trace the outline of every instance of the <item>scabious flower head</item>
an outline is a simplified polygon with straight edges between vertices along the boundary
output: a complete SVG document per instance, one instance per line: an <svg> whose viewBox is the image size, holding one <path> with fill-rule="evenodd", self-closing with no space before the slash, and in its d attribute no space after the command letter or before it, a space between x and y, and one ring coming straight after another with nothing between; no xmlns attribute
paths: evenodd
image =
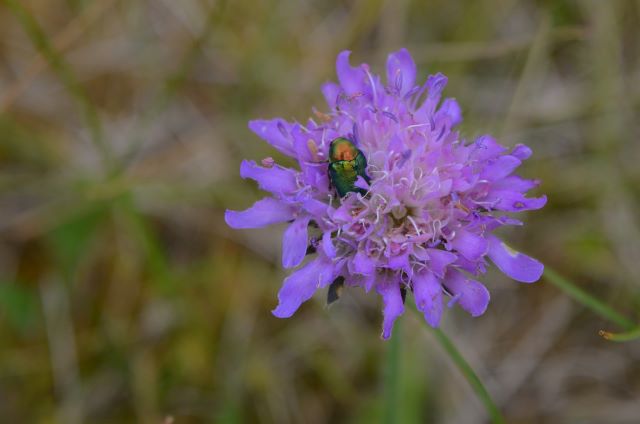
<svg viewBox="0 0 640 424"><path fill-rule="evenodd" d="M406 291L412 292L417 307L431 326L439 326L445 296L450 307L456 304L475 317L485 313L490 296L486 287L472 277L486 273L487 257L505 274L519 282L535 282L541 275L544 266L536 260L513 250L491 233L503 225L522 225L504 213L540 209L546 202L546 197L528 198L524 194L537 185L538 181L519 178L512 173L532 152L527 146L518 145L509 151L488 134L468 142L454 129L462 120L460 106L453 98L440 99L448 78L441 74L430 75L424 84L417 84L415 63L406 49L388 55L385 81L371 72L368 65L350 66L348 50L339 54L336 65L339 83L327 83L321 88L330 109L303 124L280 119L251 121L249 128L282 153L296 159L299 169L281 167L268 157L258 164L253 161L243 161L240 169L241 177L255 180L269 195L243 211L226 211L226 223L233 228L256 228L283 222L289 223L283 237L281 262L285 268L297 268L308 256L308 261L286 278L278 296L279 303L272 313L278 317L289 317L318 290L335 282L378 292L384 302L383 339L390 337L394 321L403 313ZM330 144L337 138L347 138L365 156L368 166L355 182L355 189L340 197L328 173Z"/></svg>

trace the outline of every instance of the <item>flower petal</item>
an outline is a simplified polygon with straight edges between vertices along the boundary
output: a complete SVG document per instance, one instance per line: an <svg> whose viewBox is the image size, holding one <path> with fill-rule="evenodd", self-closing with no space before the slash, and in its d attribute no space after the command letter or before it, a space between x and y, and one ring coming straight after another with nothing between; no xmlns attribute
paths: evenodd
<svg viewBox="0 0 640 424"><path fill-rule="evenodd" d="M390 257L387 261L387 267L393 270L397 270L402 269L408 272L412 269L409 260L409 252L407 251L395 256Z"/></svg>
<svg viewBox="0 0 640 424"><path fill-rule="evenodd" d="M322 288L332 281L334 276L332 264L325 258L320 257L309 263L286 278L278 294L279 304L272 312L276 317L285 318L292 316L302 303L311 298L317 289Z"/></svg>
<svg viewBox="0 0 640 424"><path fill-rule="evenodd" d="M513 149L511 153L512 156L514 156L522 161L527 159L531 156L532 152L532 150L527 146L523 144L517 144Z"/></svg>
<svg viewBox="0 0 640 424"><path fill-rule="evenodd" d="M438 327L441 317L443 308L442 295L442 287L440 282L431 272L423 271L415 275L412 280L413 289L416 306L419 311L423 312L426 322L433 327Z"/></svg>
<svg viewBox="0 0 640 424"><path fill-rule="evenodd" d="M481 175L481 179L491 181L495 181L506 177L514 171L522 163L519 159L511 155L504 155L499 157L494 161L488 164L484 169Z"/></svg>
<svg viewBox="0 0 640 424"><path fill-rule="evenodd" d="M387 61L387 85L390 87L395 87L401 95L412 89L415 83L416 71L416 65L408 51L404 48L389 55Z"/></svg>
<svg viewBox="0 0 640 424"><path fill-rule="evenodd" d="M376 266L376 260L370 257L363 251L358 251L351 261L349 263L349 271L359 274L367 275L371 275L375 272Z"/></svg>
<svg viewBox="0 0 640 424"><path fill-rule="evenodd" d="M467 259L474 262L487 253L488 244L487 240L483 237L465 229L462 228L456 231L456 236L451 242L452 247L459 252Z"/></svg>
<svg viewBox="0 0 640 424"><path fill-rule="evenodd" d="M319 217L326 215L329 211L334 210L328 204L312 198L309 198L302 201L301 205L303 209L312 215Z"/></svg>
<svg viewBox="0 0 640 424"><path fill-rule="evenodd" d="M427 97L418 110L418 113L422 116L430 118L435 111L441 97L441 94L445 87L448 81L447 77L440 73L429 76L425 85L426 90L427 88Z"/></svg>
<svg viewBox="0 0 640 424"><path fill-rule="evenodd" d="M367 293L372 289L375 284L376 280L376 274L368 275L368 276L356 274L348 273L345 277L346 284L350 286L359 286L364 288Z"/></svg>
<svg viewBox="0 0 640 424"><path fill-rule="evenodd" d="M241 178L250 178L256 181L261 189L270 192L280 194L294 192L297 188L295 174L293 170L276 166L269 168L260 167L253 161L248 161L244 160L241 164L240 171Z"/></svg>
<svg viewBox="0 0 640 424"><path fill-rule="evenodd" d="M513 250L495 236L489 237L489 249L488 254L491 259L502 272L511 278L517 281L529 283L537 281L541 276L544 270L544 265L535 259L521 253Z"/></svg>
<svg viewBox="0 0 640 424"><path fill-rule="evenodd" d="M460 107L456 100L452 98L446 98L436 113L435 117L437 121L437 119L442 116L446 116L450 120L451 126L455 126L462 122L462 112Z"/></svg>
<svg viewBox="0 0 640 424"><path fill-rule="evenodd" d="M531 180L525 179L516 175L512 175L495 182L491 186L492 190L509 191L514 191L524 193L536 187L540 184L540 180Z"/></svg>
<svg viewBox="0 0 640 424"><path fill-rule="evenodd" d="M283 119L274 119L270 120L254 120L249 122L249 128L255 133L281 152L288 156L295 157L296 153L293 147L292 139L289 133L291 125Z"/></svg>
<svg viewBox="0 0 640 424"><path fill-rule="evenodd" d="M471 155L472 159L482 161L490 159L496 157L503 152L506 151L506 148L498 143L492 136L487 135L483 135L478 137L473 144L473 151Z"/></svg>
<svg viewBox="0 0 640 424"><path fill-rule="evenodd" d="M284 268L290 268L298 266L303 260L306 255L308 244L308 233L307 229L310 219L308 216L297 219L288 227L283 236L283 247L282 264Z"/></svg>
<svg viewBox="0 0 640 424"><path fill-rule="evenodd" d="M383 299L384 306L383 311L383 327L382 338L386 340L386 339L390 338L395 320L404 312L404 306L399 283L391 277L385 277L380 278L377 283L376 289Z"/></svg>
<svg viewBox="0 0 640 424"><path fill-rule="evenodd" d="M243 211L226 210L225 215L225 222L231 227L237 229L258 228L273 224L289 221L295 217L291 207L271 197L267 197L256 202L249 208Z"/></svg>
<svg viewBox="0 0 640 424"><path fill-rule="evenodd" d="M362 176L358 175L354 184L355 187L360 188L365 190L369 190L370 189L370 185L367 182Z"/></svg>
<svg viewBox="0 0 640 424"><path fill-rule="evenodd" d="M446 267L450 264L456 261L457 257L454 253L449 252L439 249L426 249L429 259L429 267L431 271L438 277L443 278L445 273Z"/></svg>
<svg viewBox="0 0 640 424"><path fill-rule="evenodd" d="M341 86L345 93L351 95L360 92L364 92L363 86L365 75L361 68L352 68L349 62L350 51L343 51L338 55L336 63L336 72Z"/></svg>
<svg viewBox="0 0 640 424"><path fill-rule="evenodd" d="M328 82L322 85L321 90L329 107L333 110L336 106L338 97L342 91L341 86L333 82Z"/></svg>
<svg viewBox="0 0 640 424"><path fill-rule="evenodd" d="M461 272L453 270L449 270L444 281L444 286L454 297L463 309L470 313L474 317L482 315L486 310L490 299L490 295L486 287L479 282L465 277Z"/></svg>
<svg viewBox="0 0 640 424"><path fill-rule="evenodd" d="M323 233L322 242L322 248L326 256L330 258L334 258L336 255L336 250L334 245L333 244L331 231L327 231Z"/></svg>
<svg viewBox="0 0 640 424"><path fill-rule="evenodd" d="M543 195L543 196L536 198L527 198L520 192L509 190L492 190L482 202L493 203L494 208L499 210L511 212L516 212L530 210L536 210L541 208L547 203L547 197Z"/></svg>

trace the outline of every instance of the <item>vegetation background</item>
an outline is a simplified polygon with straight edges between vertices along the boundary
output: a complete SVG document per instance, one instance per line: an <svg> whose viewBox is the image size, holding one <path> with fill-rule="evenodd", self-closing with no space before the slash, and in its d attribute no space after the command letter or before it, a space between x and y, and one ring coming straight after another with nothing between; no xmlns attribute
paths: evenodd
<svg viewBox="0 0 640 424"><path fill-rule="evenodd" d="M542 179L549 205L525 217L527 225L502 234L516 247L534 256L633 321L640 319L640 2L617 0L340 1L206 0L0 0L0 423L255 423L378 423L388 403L400 423L484 423L489 418L472 390L421 320L408 313L402 320L397 393L384 388L389 343L380 341L380 299L352 289L339 303L326 310L322 293L303 306L293 319L279 321L270 314L285 273L279 265L281 228L233 232L222 221L225 208L244 209L261 195L255 185L238 177L242 158L282 157L246 128L249 119L277 117L305 120L314 105L325 110L319 85L334 78L334 60L340 50L351 49L353 62L368 62L376 72L383 72L387 53L406 46L416 58L421 79L440 70L450 78L446 94L457 98L465 113L461 131L468 138L491 132L505 144L527 143L535 152L520 174ZM597 336L600 329L622 330L545 280L532 285L517 284L493 270L483 278L493 293L488 313L476 320L456 309L446 311L443 327L485 383L509 423L637 423L640 418L640 342L614 343Z"/></svg>

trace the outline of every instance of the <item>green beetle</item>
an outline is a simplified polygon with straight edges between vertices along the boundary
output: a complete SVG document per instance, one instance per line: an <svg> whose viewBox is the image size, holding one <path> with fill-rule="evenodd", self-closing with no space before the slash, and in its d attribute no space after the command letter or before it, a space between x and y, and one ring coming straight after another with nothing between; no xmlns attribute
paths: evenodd
<svg viewBox="0 0 640 424"><path fill-rule="evenodd" d="M365 195L367 191L361 188L356 187L355 183L359 175L368 183L370 183L370 179L366 172L367 162L363 152L358 149L351 141L343 137L338 137L331 142L329 150L329 157L330 161L328 169L330 179L332 184L336 189L340 197L344 197L348 192L357 192Z"/></svg>

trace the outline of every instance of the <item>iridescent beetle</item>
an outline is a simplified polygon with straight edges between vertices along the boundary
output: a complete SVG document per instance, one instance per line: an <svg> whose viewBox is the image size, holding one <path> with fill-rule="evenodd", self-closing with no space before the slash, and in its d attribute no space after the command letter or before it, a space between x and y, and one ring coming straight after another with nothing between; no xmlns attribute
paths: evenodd
<svg viewBox="0 0 640 424"><path fill-rule="evenodd" d="M343 137L338 137L331 142L329 152L329 157L330 161L328 169L330 179L332 184L336 189L340 197L344 197L348 192L357 192L365 195L367 191L361 188L356 187L355 183L359 175L368 183L370 183L370 179L366 172L367 162L363 152L358 149L351 141Z"/></svg>
<svg viewBox="0 0 640 424"><path fill-rule="evenodd" d="M328 169L330 179L337 192L340 197L344 197L348 192L357 192L365 196L367 191L354 185L359 175L369 184L370 179L366 172L367 162L363 152L358 149L350 140L339 136L330 143L329 156L330 161ZM327 306L338 300L344 285L344 277L338 277L333 281L328 290L327 297Z"/></svg>

